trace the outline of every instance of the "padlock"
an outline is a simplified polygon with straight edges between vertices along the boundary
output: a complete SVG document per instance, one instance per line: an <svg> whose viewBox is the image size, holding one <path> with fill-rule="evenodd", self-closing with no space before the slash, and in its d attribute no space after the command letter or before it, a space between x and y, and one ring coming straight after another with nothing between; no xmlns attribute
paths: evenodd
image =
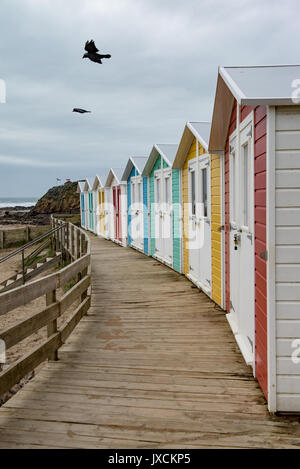
<svg viewBox="0 0 300 469"><path fill-rule="evenodd" d="M234 246L234 250L237 250L238 248L239 240L239 236L238 234L234 234L234 240L233 238Z"/></svg>

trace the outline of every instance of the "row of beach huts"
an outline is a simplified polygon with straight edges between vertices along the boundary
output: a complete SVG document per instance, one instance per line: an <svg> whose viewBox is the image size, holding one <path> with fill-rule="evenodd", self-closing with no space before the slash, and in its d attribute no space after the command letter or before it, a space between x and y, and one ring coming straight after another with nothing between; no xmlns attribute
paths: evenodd
<svg viewBox="0 0 300 469"><path fill-rule="evenodd" d="M124 246L129 246L153 257L186 276L226 312L226 316L246 363L251 367L265 395L270 412L300 412L300 101L295 84L300 83L300 65L278 66L219 67L212 122L187 122L177 144L154 144L149 155L129 158L124 163L124 168L111 168L104 174L97 174L78 183L81 205L81 223L84 228ZM220 357L223 343L219 343Z"/></svg>

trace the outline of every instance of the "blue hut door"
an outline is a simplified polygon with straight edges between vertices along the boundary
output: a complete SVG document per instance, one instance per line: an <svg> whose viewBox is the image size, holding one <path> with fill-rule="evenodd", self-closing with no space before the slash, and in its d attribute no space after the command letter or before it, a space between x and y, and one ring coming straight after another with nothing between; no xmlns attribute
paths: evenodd
<svg viewBox="0 0 300 469"><path fill-rule="evenodd" d="M81 224L84 228L85 224L85 213L84 208L85 210L84 203L84 194L81 194Z"/></svg>

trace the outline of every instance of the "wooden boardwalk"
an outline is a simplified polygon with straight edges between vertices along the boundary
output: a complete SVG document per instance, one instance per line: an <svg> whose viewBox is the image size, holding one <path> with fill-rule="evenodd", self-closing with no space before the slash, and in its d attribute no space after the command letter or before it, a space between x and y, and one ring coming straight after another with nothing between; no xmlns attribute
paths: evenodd
<svg viewBox="0 0 300 469"><path fill-rule="evenodd" d="M7 448L178 448L252 448L257 447L300 448L300 418L270 416L260 389L244 362L222 311L182 276L155 261L129 248L125 249L107 241L92 237L92 308L79 324L59 353L60 361L47 364L34 379L0 409L0 448Z"/></svg>

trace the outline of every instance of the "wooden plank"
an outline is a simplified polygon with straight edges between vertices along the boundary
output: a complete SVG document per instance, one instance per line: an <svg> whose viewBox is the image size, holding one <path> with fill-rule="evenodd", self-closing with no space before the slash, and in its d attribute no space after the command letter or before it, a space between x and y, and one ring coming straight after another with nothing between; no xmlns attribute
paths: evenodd
<svg viewBox="0 0 300 469"><path fill-rule="evenodd" d="M2 395L8 391L17 383L32 371L39 365L47 359L51 353L59 348L61 345L60 333L56 333L55 335L49 338L43 343L30 352L20 359L11 365L4 371L0 372L0 395Z"/></svg>
<svg viewBox="0 0 300 469"><path fill-rule="evenodd" d="M60 286L62 286L77 275L78 273L83 271L86 267L87 268L90 263L90 254L86 254L86 255L77 260L68 266L61 270L59 274Z"/></svg>
<svg viewBox="0 0 300 469"><path fill-rule="evenodd" d="M64 326L59 329L59 330L61 334L61 340L64 344L67 339L76 326L82 318L87 312L90 306L91 301L90 297L86 297L82 303L80 304L71 317L64 325Z"/></svg>
<svg viewBox="0 0 300 469"><path fill-rule="evenodd" d="M61 313L62 313L68 309L74 302L77 299L87 290L90 284L91 280L91 279L90 275L88 275L85 277L77 283L62 297L60 301L61 309Z"/></svg>
<svg viewBox="0 0 300 469"><path fill-rule="evenodd" d="M43 311L34 314L28 318L22 321L17 324L6 329L0 332L0 339L4 341L7 349L8 349L39 330L41 328L47 325L51 321L57 318L60 314L60 310L59 303L57 302L45 308Z"/></svg>
<svg viewBox="0 0 300 469"><path fill-rule="evenodd" d="M19 447L108 448L193 448L284 448L297 447L300 436L300 426L297 419L269 416L266 402L250 368L245 365L224 315L204 294L193 288L187 279L154 261L130 249L123 249L107 241L92 236L92 298L86 298L59 331L63 344L59 353L59 361L49 363L18 393L0 409L0 431L9 447ZM91 300L89 314L80 319ZM296 302L293 307L295 318L298 310ZM286 310L283 304L280 315ZM280 384L284 394L284 384Z"/></svg>
<svg viewBox="0 0 300 469"><path fill-rule="evenodd" d="M34 281L27 284L4 293L0 294L0 315L6 314L8 312L18 307L23 306L35 299L43 295L44 295L50 291L55 290L58 286L58 274L55 273Z"/></svg>

